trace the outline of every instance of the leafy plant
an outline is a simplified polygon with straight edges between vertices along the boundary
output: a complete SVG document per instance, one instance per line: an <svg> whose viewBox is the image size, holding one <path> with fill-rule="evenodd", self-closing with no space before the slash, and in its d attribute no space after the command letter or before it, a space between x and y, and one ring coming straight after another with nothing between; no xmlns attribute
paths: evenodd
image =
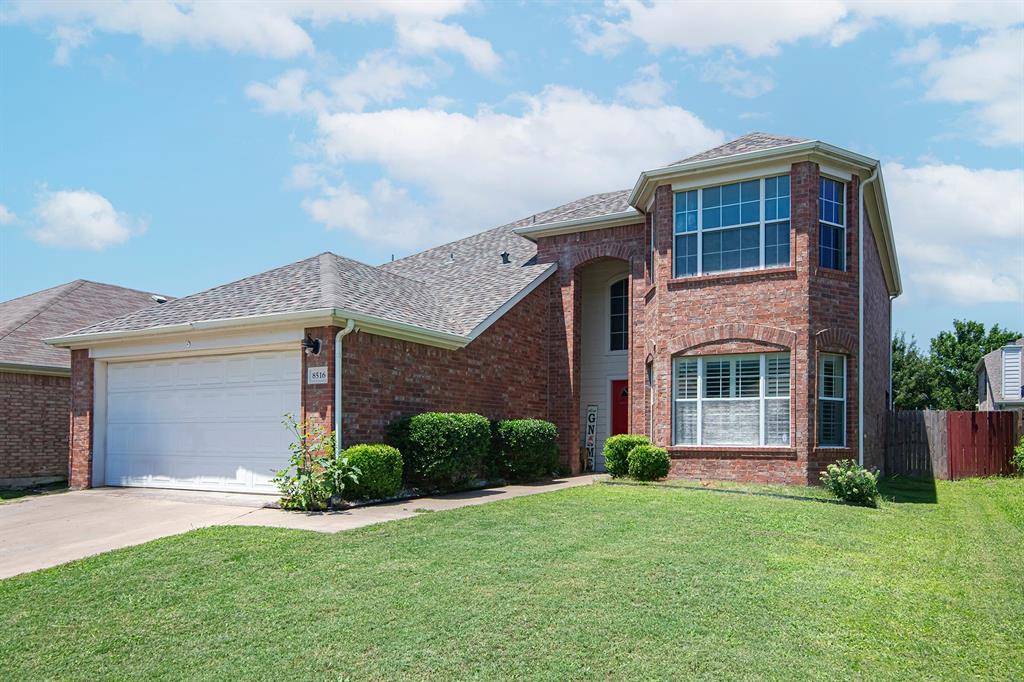
<svg viewBox="0 0 1024 682"><path fill-rule="evenodd" d="M627 456L632 449L640 445L650 445L650 440L646 437L641 435L621 434L609 437L604 443L603 452L606 469L611 476L616 478L628 475L628 467Z"/></svg>
<svg viewBox="0 0 1024 682"><path fill-rule="evenodd" d="M495 428L497 458L496 465L499 475L512 480L532 480L553 474L558 468L558 459L557 428L553 423L538 419L516 419L499 421Z"/></svg>
<svg viewBox="0 0 1024 682"><path fill-rule="evenodd" d="M627 455L628 475L632 478L642 481L651 481L666 477L670 469L670 460L666 450L649 444L641 444L633 448Z"/></svg>
<svg viewBox="0 0 1024 682"><path fill-rule="evenodd" d="M430 412L397 421L388 430L389 441L402 452L406 477L409 481L432 488L447 488L459 485L477 475L491 445L491 429L489 421L481 415L472 413L450 413Z"/></svg>
<svg viewBox="0 0 1024 682"><path fill-rule="evenodd" d="M838 498L854 505L873 507L877 506L879 495L877 485L878 473L865 469L852 460L842 460L827 466L826 472L821 475L821 484Z"/></svg>
<svg viewBox="0 0 1024 682"><path fill-rule="evenodd" d="M350 464L347 458L335 456L335 435L311 420L300 423L290 414L286 414L282 423L295 436L289 447L291 454L288 467L277 471L273 480L281 494L280 503L283 509L305 510L309 511L326 509L334 497L339 497L343 494L346 484L358 482L359 470Z"/></svg>
<svg viewBox="0 0 1024 682"><path fill-rule="evenodd" d="M353 500L364 499L377 499L395 496L401 491L403 459L398 449L384 444L359 444L347 448L342 454L349 464L358 470L358 482L345 490L344 498Z"/></svg>
<svg viewBox="0 0 1024 682"><path fill-rule="evenodd" d="M1015 447L1011 460L1013 466L1018 475L1024 476L1024 435L1022 435L1018 443Z"/></svg>

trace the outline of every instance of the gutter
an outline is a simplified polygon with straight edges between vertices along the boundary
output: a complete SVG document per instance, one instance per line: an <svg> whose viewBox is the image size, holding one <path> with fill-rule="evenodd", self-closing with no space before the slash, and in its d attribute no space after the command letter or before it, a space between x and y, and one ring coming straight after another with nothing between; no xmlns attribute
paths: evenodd
<svg viewBox="0 0 1024 682"><path fill-rule="evenodd" d="M642 213L633 208L624 211L582 218L525 226L513 229L514 233L529 239L536 237L566 234L632 224L643 221L644 217Z"/></svg>
<svg viewBox="0 0 1024 682"><path fill-rule="evenodd" d="M335 381L334 402L335 407L334 414L335 456L343 450L342 424L342 358L343 338L353 331L355 327L355 319L349 318L345 327L337 332L335 339L334 377Z"/></svg>
<svg viewBox="0 0 1024 682"><path fill-rule="evenodd" d="M858 186L858 205L859 209L858 232L858 366L858 453L859 466L864 467L864 407L863 403L864 393L864 259L864 224L865 220L864 197L865 186L876 181L879 173L877 161L872 175ZM891 338L890 340L890 382L891 380Z"/></svg>

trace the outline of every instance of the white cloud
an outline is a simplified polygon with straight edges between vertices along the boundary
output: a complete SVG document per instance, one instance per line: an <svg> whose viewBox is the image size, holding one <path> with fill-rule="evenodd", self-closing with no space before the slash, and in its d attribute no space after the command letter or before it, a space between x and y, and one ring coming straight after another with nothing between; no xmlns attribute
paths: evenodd
<svg viewBox="0 0 1024 682"><path fill-rule="evenodd" d="M1017 145L1024 143L1024 29L997 31L982 37L972 46L955 50L947 57L932 61L925 70L925 78L929 85L927 97L933 100L975 105L974 115L977 125L974 135L987 144L998 145L1004 144Z"/></svg>
<svg viewBox="0 0 1024 682"><path fill-rule="evenodd" d="M603 17L581 16L575 23L582 46L588 53L614 53L633 40L639 40L654 52L677 48L691 54L703 54L714 48L730 48L752 57L776 55L782 45L809 38L827 40L834 45L845 43L879 21L886 21L912 28L951 24L973 29L991 29L1012 26L1022 21L1020 6L1014 2L972 0L915 2L828 0L809 2L798 0L741 0L730 2L703 0L679 3L668 0L608 0Z"/></svg>
<svg viewBox="0 0 1024 682"><path fill-rule="evenodd" d="M404 50L415 53L428 53L438 50L449 50L461 54L474 69L482 73L489 74L494 73L500 65L500 60L489 42L483 39L469 35L461 26L431 20L423 21L412 21L399 19L396 24L396 29L399 46Z"/></svg>
<svg viewBox="0 0 1024 682"><path fill-rule="evenodd" d="M108 200L99 194L85 190L68 191L46 191L40 197L35 210L37 225L28 232L32 238L46 245L71 248L79 248L99 251L111 245L123 242L135 235L144 232L146 228L145 222L117 211Z"/></svg>
<svg viewBox="0 0 1024 682"><path fill-rule="evenodd" d="M665 98L671 89L671 85L662 78L659 65L655 63L637 69L633 80L619 87L616 92L617 98L642 106L656 106L662 104Z"/></svg>
<svg viewBox="0 0 1024 682"><path fill-rule="evenodd" d="M290 0L286 3L267 0L240 0L233 2L182 0L149 0L145 2L126 0L35 0L16 3L3 11L3 20L55 26L52 35L56 43L55 62L67 63L72 52L83 45L96 33L133 34L142 39L147 45L168 48L183 44L195 47L212 47L281 59L315 52L314 41L303 25L321 27L332 23L394 20L400 46L419 52L446 49L462 54L474 68L490 74L497 66L499 59L487 41L467 34L461 26L443 23L444 19L462 12L470 4L469 0L432 0L428 2L410 2L399 0L360 2L314 0Z"/></svg>
<svg viewBox="0 0 1024 682"><path fill-rule="evenodd" d="M927 63L935 59L940 55L942 48L941 43L935 35L931 35L914 44L897 52L896 57L897 61L901 63L914 64L922 64Z"/></svg>
<svg viewBox="0 0 1024 682"><path fill-rule="evenodd" d="M959 303L1024 302L1024 170L973 169L962 166L934 163L913 167L894 163L885 165L884 171L897 248L908 294L928 300L953 300Z"/></svg>
<svg viewBox="0 0 1024 682"><path fill-rule="evenodd" d="M0 203L0 225L6 225L12 223L16 220L16 215L11 211L4 205Z"/></svg>
<svg viewBox="0 0 1024 682"><path fill-rule="evenodd" d="M328 229L336 229L345 231L365 239L396 246L407 247L411 244L423 244L443 240L454 235L449 226L442 225L434 226L424 211L415 209L415 202L410 198L407 190L396 186L386 178L381 178L373 184L367 196L360 194L344 182L337 187L325 187L320 197L304 200L302 205L313 221L324 224Z"/></svg>
<svg viewBox="0 0 1024 682"><path fill-rule="evenodd" d="M710 61L704 65L701 76L703 81L717 83L728 93L745 98L754 98L771 91L775 85L772 76L765 74L758 74L737 66L735 57L732 52L728 50L722 59Z"/></svg>
<svg viewBox="0 0 1024 682"><path fill-rule="evenodd" d="M360 111L370 104L386 103L403 98L409 88L426 86L432 79L426 71L399 62L385 52L375 52L364 58L346 75L328 80L325 84L326 93L322 90L308 88L311 74L301 69L291 69L269 84L257 82L250 83L245 89L246 95L257 101L266 113L278 113L321 112L338 109Z"/></svg>
<svg viewBox="0 0 1024 682"><path fill-rule="evenodd" d="M429 216L431 228L449 236L471 233L596 192L631 187L640 169L655 167L721 143L724 133L707 127L695 114L676 106L637 107L603 102L587 93L563 87L548 87L539 94L518 96L522 111L507 114L484 106L472 115L433 109L392 109L374 112L337 112L318 116L320 142L327 162L337 165L353 162L378 164L390 184L372 188L369 197L344 184L304 204L316 221L394 244L406 230L410 236L401 243L410 248L437 240L437 231L431 239L421 216ZM381 201L402 203L401 210L376 215L362 211L360 197L372 206ZM341 210L351 210L372 229L363 229L339 214Z"/></svg>

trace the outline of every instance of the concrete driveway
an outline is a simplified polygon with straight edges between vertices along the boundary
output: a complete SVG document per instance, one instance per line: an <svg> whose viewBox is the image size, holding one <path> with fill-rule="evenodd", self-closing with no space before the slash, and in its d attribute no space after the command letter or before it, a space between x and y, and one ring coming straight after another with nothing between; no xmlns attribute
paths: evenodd
<svg viewBox="0 0 1024 682"><path fill-rule="evenodd" d="M211 493L134 488L101 488L89 490L52 494L0 504L0 578L48 567L95 554L211 525L230 523L272 501L273 496Z"/></svg>
<svg viewBox="0 0 1024 682"><path fill-rule="evenodd" d="M104 552L211 525L252 525L309 530L331 533L414 516L423 511L441 511L590 484L598 476L584 475L525 485L513 485L362 507L344 511L319 513L288 512L264 508L275 496L133 488L102 488L33 497L0 505L0 579Z"/></svg>

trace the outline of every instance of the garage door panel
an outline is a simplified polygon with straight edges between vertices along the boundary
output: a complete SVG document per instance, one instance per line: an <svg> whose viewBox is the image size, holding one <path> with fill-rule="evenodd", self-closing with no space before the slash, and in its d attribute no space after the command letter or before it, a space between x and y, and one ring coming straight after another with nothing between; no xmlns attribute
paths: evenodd
<svg viewBox="0 0 1024 682"><path fill-rule="evenodd" d="M287 464L290 436L281 423L283 413L298 413L299 405L301 357L298 352L277 352L115 364L108 365L106 472L107 484L198 489L273 492L272 473Z"/></svg>

